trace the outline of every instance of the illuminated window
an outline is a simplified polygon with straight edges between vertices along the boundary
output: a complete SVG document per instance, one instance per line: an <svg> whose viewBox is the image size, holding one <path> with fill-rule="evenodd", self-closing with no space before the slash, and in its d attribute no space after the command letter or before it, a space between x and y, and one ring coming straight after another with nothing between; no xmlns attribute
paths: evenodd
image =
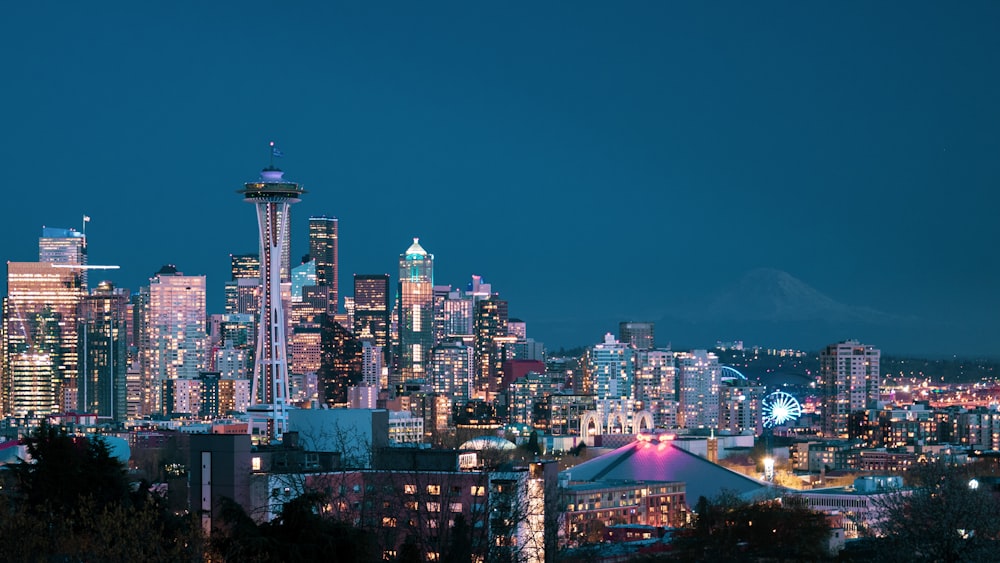
<svg viewBox="0 0 1000 563"><path fill-rule="evenodd" d="M252 470L255 471L260 471L261 469L261 458L259 457L253 457L252 460Z"/></svg>
<svg viewBox="0 0 1000 563"><path fill-rule="evenodd" d="M434 502L428 502L427 504L426 502L427 511L433 513L441 512L440 511L440 503Z"/></svg>
<svg viewBox="0 0 1000 563"><path fill-rule="evenodd" d="M471 489L471 494L474 496L484 496L485 494L485 488L482 486L472 486Z"/></svg>
<svg viewBox="0 0 1000 563"><path fill-rule="evenodd" d="M463 508L462 504L459 502L452 502L454 503L450 503L449 507L450 511L455 513L462 512Z"/></svg>
<svg viewBox="0 0 1000 563"><path fill-rule="evenodd" d="M385 527L396 527L397 523L396 518L392 517L383 517L382 520L382 526Z"/></svg>
<svg viewBox="0 0 1000 563"><path fill-rule="evenodd" d="M416 494L417 489L416 485L412 484L404 484L404 493L407 494Z"/></svg>
<svg viewBox="0 0 1000 563"><path fill-rule="evenodd" d="M435 496L440 495L441 491L441 489L440 485L427 485L427 493Z"/></svg>

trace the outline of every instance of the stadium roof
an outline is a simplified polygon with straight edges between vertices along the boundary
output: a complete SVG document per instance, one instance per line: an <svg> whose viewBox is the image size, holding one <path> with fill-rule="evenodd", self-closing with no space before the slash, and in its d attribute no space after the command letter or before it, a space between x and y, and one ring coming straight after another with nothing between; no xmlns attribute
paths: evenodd
<svg viewBox="0 0 1000 563"><path fill-rule="evenodd" d="M631 480L640 481L681 481L686 483L686 496L689 506L693 506L701 495L711 500L726 491L747 499L763 496L776 491L774 485L753 479L711 462L704 458L675 446L668 440L659 441L653 440L640 440L563 471L560 477L573 481Z"/></svg>

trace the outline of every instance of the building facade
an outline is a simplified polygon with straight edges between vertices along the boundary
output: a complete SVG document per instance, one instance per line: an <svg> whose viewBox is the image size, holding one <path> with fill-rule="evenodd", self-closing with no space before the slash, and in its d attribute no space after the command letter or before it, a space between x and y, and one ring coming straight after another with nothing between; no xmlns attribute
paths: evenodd
<svg viewBox="0 0 1000 563"><path fill-rule="evenodd" d="M420 245L418 239L414 238L413 244L399 257L398 327L400 343L399 362L400 372L393 383L401 383L412 379L425 378L430 352L434 344L433 323L433 255L426 252Z"/></svg>
<svg viewBox="0 0 1000 563"><path fill-rule="evenodd" d="M721 367L716 355L705 350L695 350L677 354L678 415L677 420L678 427L691 429L700 428L718 428L719 420L719 392L721 381Z"/></svg>
<svg viewBox="0 0 1000 563"><path fill-rule="evenodd" d="M144 358L144 378L149 388L152 412L166 413L168 406L163 403L162 393L164 381L182 379L194 380L206 367L208 340L206 329L206 276L187 276L171 265L166 265L150 280L148 314L145 324L149 333L146 339L147 348L141 352Z"/></svg>
<svg viewBox="0 0 1000 563"><path fill-rule="evenodd" d="M338 219L324 216L314 216L309 218L309 255L315 262L316 285L330 288L328 313L337 313L339 300L338 239Z"/></svg>
<svg viewBox="0 0 1000 563"><path fill-rule="evenodd" d="M820 385L822 397L822 409L823 431L826 437L847 437L849 432L850 415L855 412L870 408L876 408L880 390L880 351L872 346L862 344L854 339L827 346L820 354Z"/></svg>
<svg viewBox="0 0 1000 563"><path fill-rule="evenodd" d="M128 355L126 343L129 321L127 311L128 295L126 291L114 288L109 282L101 282L91 294L84 297L80 305L78 340L80 367L77 387L79 412L97 414L99 418L119 422L124 421L128 417L126 382Z"/></svg>
<svg viewBox="0 0 1000 563"><path fill-rule="evenodd" d="M355 334L360 334L366 329L371 333L375 345L387 350L389 343L390 317L390 309L389 274L354 274L354 307L353 330Z"/></svg>
<svg viewBox="0 0 1000 563"><path fill-rule="evenodd" d="M7 296L4 313L4 351L6 368L3 372L3 410L6 415L24 416L29 412L39 415L75 410L77 404L78 350L78 308L84 294L84 289L81 271L74 268L61 268L51 262L28 263L8 262Z"/></svg>

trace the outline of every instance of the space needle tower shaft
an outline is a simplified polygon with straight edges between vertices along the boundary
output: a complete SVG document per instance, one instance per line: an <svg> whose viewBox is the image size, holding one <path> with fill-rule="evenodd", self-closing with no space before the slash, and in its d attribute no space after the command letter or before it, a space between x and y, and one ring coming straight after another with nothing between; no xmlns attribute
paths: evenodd
<svg viewBox="0 0 1000 563"><path fill-rule="evenodd" d="M304 191L299 184L283 179L283 172L273 166L273 164L262 170L258 181L246 183L241 193L245 201L255 205L259 227L260 271L260 308L250 410L266 416L268 438L274 440L286 431L289 388L286 326L281 298L281 275L282 253L289 230L288 211L291 204L299 202Z"/></svg>

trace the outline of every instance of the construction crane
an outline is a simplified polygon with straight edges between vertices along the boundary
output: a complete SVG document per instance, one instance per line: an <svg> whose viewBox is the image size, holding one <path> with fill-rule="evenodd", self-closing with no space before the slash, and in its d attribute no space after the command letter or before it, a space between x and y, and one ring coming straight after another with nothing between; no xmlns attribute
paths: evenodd
<svg viewBox="0 0 1000 563"><path fill-rule="evenodd" d="M58 268L85 270L116 270L121 268L117 265L95 265L83 264L61 263L54 263L51 267Z"/></svg>

